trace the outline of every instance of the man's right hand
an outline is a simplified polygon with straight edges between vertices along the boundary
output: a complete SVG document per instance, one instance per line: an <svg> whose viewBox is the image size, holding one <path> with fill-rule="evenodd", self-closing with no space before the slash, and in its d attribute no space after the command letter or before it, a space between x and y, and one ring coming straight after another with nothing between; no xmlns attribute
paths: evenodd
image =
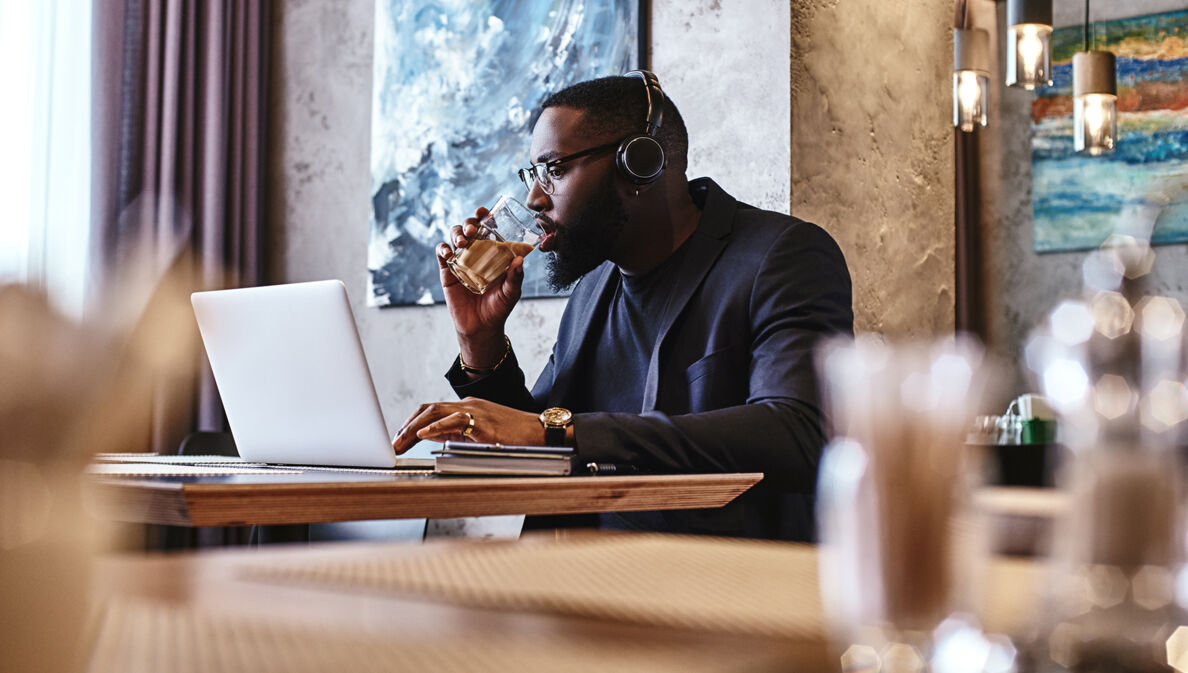
<svg viewBox="0 0 1188 673"><path fill-rule="evenodd" d="M476 295L466 288L454 275L445 262L454 254L446 243L440 243L436 250L444 296L456 329L462 358L468 365L478 368L493 367L505 353L504 328L507 319L520 297L523 278L523 257L516 257L503 277L492 284L484 294ZM451 227L450 239L456 249L465 248L468 244L468 238L476 235L480 220L488 214L487 208L477 208L474 217L467 219L464 225Z"/></svg>

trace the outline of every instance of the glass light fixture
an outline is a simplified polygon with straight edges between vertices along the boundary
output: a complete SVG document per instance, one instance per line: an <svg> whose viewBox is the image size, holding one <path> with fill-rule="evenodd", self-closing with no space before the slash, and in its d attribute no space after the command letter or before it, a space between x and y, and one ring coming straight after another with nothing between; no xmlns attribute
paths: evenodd
<svg viewBox="0 0 1188 673"><path fill-rule="evenodd" d="M982 29L968 29L954 28L953 110L954 126L965 132L973 132L977 126L985 127L988 123L989 59L989 39L988 32Z"/></svg>
<svg viewBox="0 0 1188 673"><path fill-rule="evenodd" d="M1075 151L1095 156L1114 151L1116 147L1117 131L1117 100L1115 55L1106 51L1085 51L1074 54L1073 62L1074 114L1074 141Z"/></svg>
<svg viewBox="0 0 1188 673"><path fill-rule="evenodd" d="M1007 45L1006 84L1031 90L1052 85L1051 47L1052 21L1052 0L1007 0Z"/></svg>

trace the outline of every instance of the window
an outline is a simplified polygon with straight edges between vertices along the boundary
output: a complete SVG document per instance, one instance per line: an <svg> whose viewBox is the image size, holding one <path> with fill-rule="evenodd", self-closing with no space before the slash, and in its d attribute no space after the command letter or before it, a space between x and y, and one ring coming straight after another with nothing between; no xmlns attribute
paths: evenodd
<svg viewBox="0 0 1188 673"><path fill-rule="evenodd" d="M90 213L90 161L91 0L0 0L0 94L5 98L0 107L0 215L0 283L18 282L44 289L60 311L80 319L84 301Z"/></svg>

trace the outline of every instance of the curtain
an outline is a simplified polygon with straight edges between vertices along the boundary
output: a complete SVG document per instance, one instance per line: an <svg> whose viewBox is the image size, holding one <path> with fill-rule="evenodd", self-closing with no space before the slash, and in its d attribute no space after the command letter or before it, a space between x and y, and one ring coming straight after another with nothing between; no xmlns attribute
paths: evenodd
<svg viewBox="0 0 1188 673"><path fill-rule="evenodd" d="M89 286L98 298L145 280L132 270L148 268L151 279L174 278L191 291L257 285L264 274L268 85L271 0L94 0L91 231L89 251ZM153 425L147 448L163 453L176 453L182 438L194 430L225 430L222 408L198 339L190 339L192 368L160 374L153 390ZM174 313L195 334L192 314ZM98 300L89 304L108 311L113 302Z"/></svg>
<svg viewBox="0 0 1188 673"><path fill-rule="evenodd" d="M14 282L45 292L58 310L76 320L82 317L89 210L89 157L91 26L91 0L0 0L0 89L8 98L0 110L0 203L4 203L4 216L0 220L0 284Z"/></svg>

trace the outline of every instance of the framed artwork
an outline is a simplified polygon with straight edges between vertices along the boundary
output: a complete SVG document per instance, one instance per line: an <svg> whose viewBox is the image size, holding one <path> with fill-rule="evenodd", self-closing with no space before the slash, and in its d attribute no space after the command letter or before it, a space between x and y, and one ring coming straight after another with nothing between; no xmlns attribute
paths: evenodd
<svg viewBox="0 0 1188 673"><path fill-rule="evenodd" d="M371 213L368 256L370 304L374 306L422 305L443 302L434 250L452 225L461 224L478 206L491 206L502 193L524 200L526 196L515 170L528 164L531 126L536 111L547 96L571 84L596 77L619 74L639 67L646 42L642 0L531 0L376 0L371 157ZM542 253L527 256L523 297L554 296L546 281L547 264Z"/></svg>
<svg viewBox="0 0 1188 673"><path fill-rule="evenodd" d="M1156 208L1159 213L1151 236L1154 244L1188 242L1188 10L1091 23L1091 39L1095 49L1112 51L1117 58L1118 118L1118 142L1115 152L1097 157L1079 156L1073 151L1072 55L1083 48L1083 27L1077 26L1056 29L1052 37L1054 86L1040 92L1032 104L1032 163L1034 250L1039 253L1090 249L1098 246L1127 219Z"/></svg>

